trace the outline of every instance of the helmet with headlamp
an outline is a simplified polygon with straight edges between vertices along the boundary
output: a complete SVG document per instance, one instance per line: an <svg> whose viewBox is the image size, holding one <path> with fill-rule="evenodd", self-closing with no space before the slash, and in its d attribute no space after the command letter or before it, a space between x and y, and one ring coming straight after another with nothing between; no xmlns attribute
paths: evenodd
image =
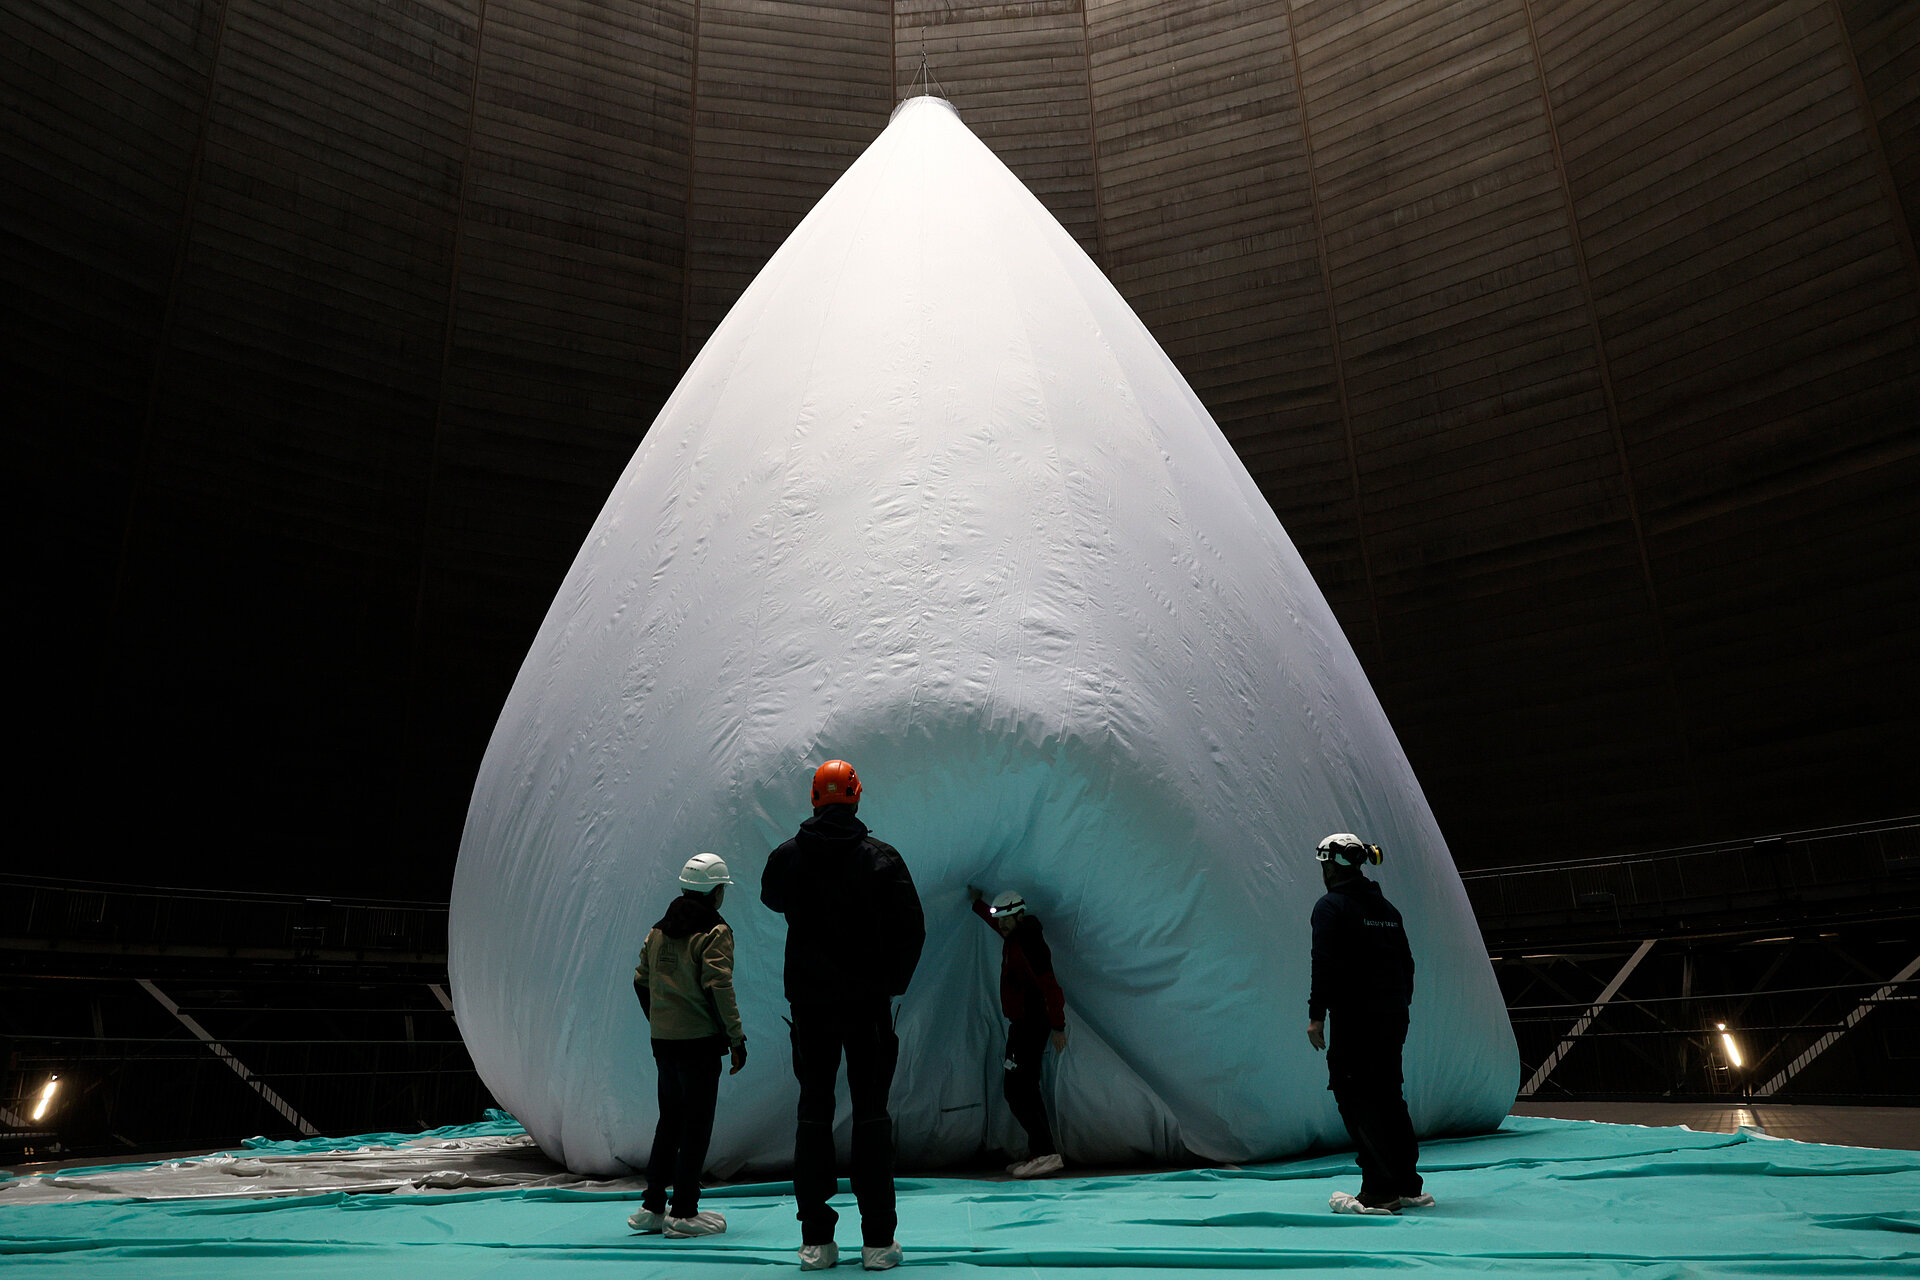
<svg viewBox="0 0 1920 1280"><path fill-rule="evenodd" d="M1383 852L1379 846L1361 841L1357 836L1351 833L1336 833L1327 836L1317 845L1316 860L1322 863L1330 862L1358 869L1364 865L1379 865L1383 860Z"/></svg>

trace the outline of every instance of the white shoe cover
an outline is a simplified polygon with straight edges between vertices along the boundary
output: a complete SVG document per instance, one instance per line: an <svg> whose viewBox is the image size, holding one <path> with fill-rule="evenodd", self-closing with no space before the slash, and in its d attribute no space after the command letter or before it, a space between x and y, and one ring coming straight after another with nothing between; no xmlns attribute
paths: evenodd
<svg viewBox="0 0 1920 1280"><path fill-rule="evenodd" d="M874 1271L890 1269L898 1265L903 1260L903 1250L896 1239L885 1246L863 1246L861 1252L863 1267L867 1270Z"/></svg>
<svg viewBox="0 0 1920 1280"><path fill-rule="evenodd" d="M837 1265L838 1259L837 1243L829 1242L824 1244L801 1246L799 1250L800 1270L807 1271L830 1269Z"/></svg>
<svg viewBox="0 0 1920 1280"><path fill-rule="evenodd" d="M1433 1207L1436 1203L1435 1199L1431 1194L1424 1193L1416 1195L1400 1197L1400 1208L1420 1208Z"/></svg>
<svg viewBox="0 0 1920 1280"><path fill-rule="evenodd" d="M1063 1159L1058 1153L1032 1158L1013 1167L1010 1171L1014 1177L1024 1179L1044 1177L1060 1171L1063 1167Z"/></svg>
<svg viewBox="0 0 1920 1280"><path fill-rule="evenodd" d="M672 1238L681 1238L720 1234L727 1230L726 1220L719 1212L702 1211L689 1218L666 1218L665 1235Z"/></svg>
<svg viewBox="0 0 1920 1280"><path fill-rule="evenodd" d="M628 1224L631 1229L642 1234L652 1234L664 1231L667 1220L665 1213L657 1213L642 1207L629 1216Z"/></svg>
<svg viewBox="0 0 1920 1280"><path fill-rule="evenodd" d="M1333 1212L1343 1214L1353 1214L1375 1216L1393 1216L1395 1211L1385 1207L1372 1207L1364 1205L1354 1196L1344 1192L1335 1192L1330 1196L1329 1205Z"/></svg>

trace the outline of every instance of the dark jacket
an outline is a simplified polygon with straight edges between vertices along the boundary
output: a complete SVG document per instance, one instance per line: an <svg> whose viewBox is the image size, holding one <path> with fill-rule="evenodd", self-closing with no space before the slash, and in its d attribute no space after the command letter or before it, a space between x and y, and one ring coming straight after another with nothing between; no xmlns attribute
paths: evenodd
<svg viewBox="0 0 1920 1280"><path fill-rule="evenodd" d="M1010 1021L1044 1020L1055 1030L1065 1029L1064 996L1053 971L1050 949L1044 939L1040 922L1030 914L1022 912L1014 929L1003 940L1000 992L1003 1012ZM992 917L984 901L976 900L972 905L974 912L991 925Z"/></svg>
<svg viewBox="0 0 1920 1280"><path fill-rule="evenodd" d="M904 994L919 959L925 936L922 909L908 869L896 849L871 837L850 806L830 804L802 823L797 836L772 852L762 878L762 903L786 916L785 992L793 1005L851 1005Z"/></svg>
<svg viewBox="0 0 1920 1280"><path fill-rule="evenodd" d="M1312 911L1312 971L1308 1020L1321 1021L1329 1011L1357 1015L1390 1011L1403 1015L1411 1001L1415 966L1400 913L1385 899L1378 885L1358 874L1322 895Z"/></svg>

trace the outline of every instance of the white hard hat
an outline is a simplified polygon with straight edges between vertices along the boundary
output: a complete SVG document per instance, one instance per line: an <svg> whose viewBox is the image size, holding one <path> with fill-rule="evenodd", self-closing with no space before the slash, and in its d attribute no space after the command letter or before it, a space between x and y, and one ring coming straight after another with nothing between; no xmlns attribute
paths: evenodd
<svg viewBox="0 0 1920 1280"><path fill-rule="evenodd" d="M990 914L997 917L1020 913L1026 911L1026 904L1022 895L1016 891L1009 890L996 895L989 908Z"/></svg>
<svg viewBox="0 0 1920 1280"><path fill-rule="evenodd" d="M678 881L688 888L703 892L710 892L718 886L732 883L726 864L718 855L708 852L701 852L686 862Z"/></svg>
<svg viewBox="0 0 1920 1280"><path fill-rule="evenodd" d="M1368 845L1351 833L1334 833L1325 837L1317 846L1316 860L1323 863L1333 860L1356 868L1363 863L1379 864L1382 860L1382 853L1378 846Z"/></svg>

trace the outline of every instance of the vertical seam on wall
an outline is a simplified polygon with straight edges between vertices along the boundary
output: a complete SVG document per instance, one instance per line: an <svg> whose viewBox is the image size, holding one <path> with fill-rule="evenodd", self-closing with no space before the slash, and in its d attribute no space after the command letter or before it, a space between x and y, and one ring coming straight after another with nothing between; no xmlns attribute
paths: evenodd
<svg viewBox="0 0 1920 1280"><path fill-rule="evenodd" d="M175 249L162 305L161 321L155 336L133 468L130 476L123 517L123 528L112 598L113 615L117 617L123 605L137 513L150 470L157 405L167 351L170 347L186 265L189 256L200 184L232 0L223 0L215 29L213 49L209 59L206 87L175 239Z"/></svg>
<svg viewBox="0 0 1920 1280"><path fill-rule="evenodd" d="M1885 150L1885 141L1859 66L1851 35L1838 0L1828 0L1836 31L1836 38L1844 56L1862 114L1865 134L1869 140L1894 217L1895 231L1916 287L1920 290L1920 253L1916 252L1911 226Z"/></svg>
<svg viewBox="0 0 1920 1280"><path fill-rule="evenodd" d="M1531 1L1520 0L1552 154L1562 193L1570 246L1587 312L1604 406L1617 460L1644 591L1651 612L1658 652L1696 817L1705 819L1704 798L1694 759L1684 702L1681 698L1671 646L1652 569L1646 537L1595 294L1580 232L1576 205L1558 131Z"/></svg>
<svg viewBox="0 0 1920 1280"><path fill-rule="evenodd" d="M467 207L473 171L479 90L484 76L484 42L488 0L478 0L472 83L460 180L454 207L454 232L434 419L430 436L425 492L420 516L417 552L415 596L401 743L404 753L412 750L419 703L418 685L424 660L423 636L432 529L439 488L438 480L451 359L455 341L458 299L461 283Z"/></svg>
<svg viewBox="0 0 1920 1280"><path fill-rule="evenodd" d="M1093 73L1091 58L1090 18L1088 12L1088 0L1081 0L1083 48L1083 62L1086 84L1086 99L1092 191L1094 202L1094 237L1098 266L1111 277L1111 269L1105 242L1104 207L1098 141L1094 110Z"/></svg>
<svg viewBox="0 0 1920 1280"><path fill-rule="evenodd" d="M1326 307L1337 395L1348 461L1355 527L1374 630L1374 651L1383 660L1386 650L1384 629L1371 562L1357 459L1357 447L1344 372L1344 357L1332 280L1332 271L1317 180L1303 69L1298 48L1296 14L1291 0L1283 7L1300 116L1310 201Z"/></svg>
<svg viewBox="0 0 1920 1280"><path fill-rule="evenodd" d="M900 102L898 87L898 51L897 47L898 25L898 0L889 0L888 7L889 29L889 65L891 93L888 105L889 121L892 111Z"/></svg>
<svg viewBox="0 0 1920 1280"><path fill-rule="evenodd" d="M702 0L694 0L692 8L691 58L689 87L688 142L688 165L683 213L682 302L680 357L682 374L689 364L693 249L693 215L697 169L697 148Z"/></svg>

